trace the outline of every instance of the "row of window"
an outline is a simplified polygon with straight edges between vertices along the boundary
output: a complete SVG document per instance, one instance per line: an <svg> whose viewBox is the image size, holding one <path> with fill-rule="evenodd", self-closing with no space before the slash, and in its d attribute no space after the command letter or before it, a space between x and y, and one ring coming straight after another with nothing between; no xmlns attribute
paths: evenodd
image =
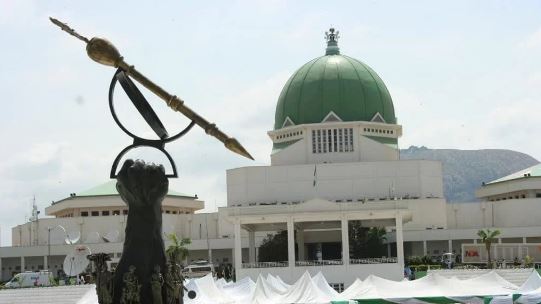
<svg viewBox="0 0 541 304"><path fill-rule="evenodd" d="M490 201L497 201L511 199L525 199L526 197L525 193L520 195L517 195L505 197L501 197L495 198L490 199ZM541 193L537 193L536 196L536 198L541 198Z"/></svg>
<svg viewBox="0 0 541 304"><path fill-rule="evenodd" d="M81 217L96 216L100 216L100 211L81 211L80 214ZM120 215L121 211L119 210L114 210L111 212L107 210L103 210L105 211L101 211L101 216L108 216L112 214L113 215ZM122 214L126 215L128 214L128 210L124 209L126 210L122 210Z"/></svg>
<svg viewBox="0 0 541 304"><path fill-rule="evenodd" d="M384 134L394 134L394 131L392 130L377 129L371 128L364 128L363 130L364 132L368 132Z"/></svg>
<svg viewBox="0 0 541 304"><path fill-rule="evenodd" d="M524 195L521 195L520 197L517 195L514 197L511 196L506 199L514 199L512 198L517 199L522 198L526 198L526 195L522 194ZM502 197L502 200L506 200L505 196L503 199ZM498 198L497 200L499 200Z"/></svg>
<svg viewBox="0 0 541 304"><path fill-rule="evenodd" d="M378 197L380 198L373 197L369 197L353 199L336 199L333 201L337 203L350 202L360 202L364 204L366 202L387 201L392 200L416 200L422 198L418 196L414 196L407 195L403 196L389 197ZM248 203L248 206L257 206L278 205L291 205L300 204L302 201L294 201L288 202L282 201L284 202L252 202ZM238 204L232 204L231 207L241 207L245 204L240 203ZM438 198L437 196L429 195L424 198Z"/></svg>
<svg viewBox="0 0 541 304"><path fill-rule="evenodd" d="M297 132L292 132L284 134L279 135L278 134L277 139L281 139L297 136L301 135L304 133L301 131L295 131Z"/></svg>
<svg viewBox="0 0 541 304"><path fill-rule="evenodd" d="M413 200L420 199L420 197L418 196L412 196L407 195L407 196L386 197L382 197L376 198L372 197L368 198L359 198L355 200L353 199L338 199L334 201L338 203L345 202L355 202L353 201L365 203L366 202L382 201L395 200L409 200L409 199ZM438 197L432 196L426 196L426 198L436 198Z"/></svg>
<svg viewBox="0 0 541 304"><path fill-rule="evenodd" d="M312 153L317 154L323 153L342 152L354 152L353 133L353 128L337 128L335 129L328 129L312 130Z"/></svg>
<svg viewBox="0 0 541 304"><path fill-rule="evenodd" d="M123 210L115 210L111 211L105 210L101 211L101 216L106 216L113 215L113 216L122 214L127 215L129 210L125 209ZM100 216L100 211L81 211L80 214L81 217L96 216ZM188 211L180 211L172 210L174 211L168 210L162 210L162 213L169 214L190 214L190 212Z"/></svg>

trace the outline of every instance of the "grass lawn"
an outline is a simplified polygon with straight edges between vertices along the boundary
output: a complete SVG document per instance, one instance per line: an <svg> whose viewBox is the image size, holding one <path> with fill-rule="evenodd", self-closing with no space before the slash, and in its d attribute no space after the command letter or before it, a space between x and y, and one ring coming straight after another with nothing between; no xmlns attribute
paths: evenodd
<svg viewBox="0 0 541 304"><path fill-rule="evenodd" d="M416 271L415 274L415 279L418 279L423 277L426 276L427 272L428 271Z"/></svg>

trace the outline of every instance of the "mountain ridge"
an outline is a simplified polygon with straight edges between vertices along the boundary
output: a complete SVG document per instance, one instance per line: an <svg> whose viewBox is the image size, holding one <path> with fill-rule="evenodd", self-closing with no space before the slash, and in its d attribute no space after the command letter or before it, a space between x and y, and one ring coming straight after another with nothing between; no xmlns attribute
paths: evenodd
<svg viewBox="0 0 541 304"><path fill-rule="evenodd" d="M400 159L411 159L434 160L442 162L443 173L444 195L448 202L472 202L477 201L474 194L476 189L480 187L483 182L489 182L539 163L539 161L527 154L511 150L499 149L464 150L456 149L431 149L424 146L410 146L409 148L400 150Z"/></svg>

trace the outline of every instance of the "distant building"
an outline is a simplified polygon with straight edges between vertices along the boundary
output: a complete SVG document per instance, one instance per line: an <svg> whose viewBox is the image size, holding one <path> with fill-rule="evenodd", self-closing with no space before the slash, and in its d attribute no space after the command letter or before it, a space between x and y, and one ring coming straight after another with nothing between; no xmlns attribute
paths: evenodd
<svg viewBox="0 0 541 304"><path fill-rule="evenodd" d="M357 277L365 278L369 273L392 279L401 279L406 256L439 256L446 252L462 253L462 245L476 243L478 229L492 227L502 230L499 242L508 244L541 243L541 180L538 166L483 185L476 193L481 202L449 203L444 200L441 163L436 161L399 159L398 139L402 134L402 127L397 121L391 96L381 78L367 65L351 57L341 54L337 43L338 33L330 30L325 55L311 60L295 72L286 83L278 99L274 128L267 134L273 143L270 165L235 168L227 171L227 205L215 213L195 214L204 204L198 197L170 191L163 203L163 231L192 239L189 260L209 259L216 264L234 264L238 277L273 273L290 282L307 270L313 273L322 271L330 283L340 286L348 285ZM112 254L114 264L121 256L127 210L112 181L88 191L74 194L46 208L47 219L34 217L31 221L12 228L12 246L0 248L1 280L8 280L13 272L48 268L54 271L60 270L65 255L73 250L74 245L66 245L66 232L72 241L80 235L79 244L85 244L94 252L106 252ZM385 255L367 258L352 258L349 226L354 221L364 227L384 227L387 232L387 251ZM274 262L259 261L259 246L268 233L287 231L288 257L282 261ZM523 252L503 247L494 251L495 258L511 260ZM483 261L483 252L479 252L479 261Z"/></svg>

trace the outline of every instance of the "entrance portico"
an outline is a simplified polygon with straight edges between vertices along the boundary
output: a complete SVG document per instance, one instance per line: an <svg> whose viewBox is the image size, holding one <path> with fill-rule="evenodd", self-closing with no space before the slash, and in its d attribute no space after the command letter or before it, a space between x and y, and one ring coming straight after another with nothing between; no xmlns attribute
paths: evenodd
<svg viewBox="0 0 541 304"><path fill-rule="evenodd" d="M286 205L270 205L243 207L229 207L225 208L230 221L234 223L235 251L235 271L238 279L248 276L255 280L259 274L269 273L278 275L287 282L291 283L306 271L315 274L321 270L330 282L337 283L351 284L355 278L359 277L363 278L370 274L374 274L391 279L402 279L404 263L402 227L403 222L411 220L411 213L395 201L380 201L376 203L336 203L321 199L313 199L302 203ZM350 259L349 230L349 221L360 221L364 227L393 227L396 231L397 257L386 256L377 258L357 259ZM254 237L255 232L268 231L283 231L287 231L287 261L261 262L257 260ZM335 241L336 246L331 246L328 254L324 255L320 243L311 251L305 246L305 242L315 238L320 239ZM249 254L247 259L243 259L241 252L241 232L244 228L248 233Z"/></svg>

